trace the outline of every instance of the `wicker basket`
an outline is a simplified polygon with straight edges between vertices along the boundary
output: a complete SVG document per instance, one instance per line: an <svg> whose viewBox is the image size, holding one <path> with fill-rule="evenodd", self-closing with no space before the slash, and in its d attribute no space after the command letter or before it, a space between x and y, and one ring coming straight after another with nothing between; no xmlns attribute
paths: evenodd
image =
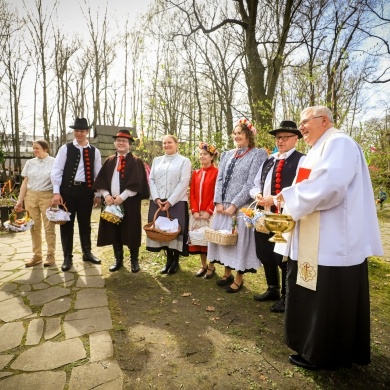
<svg viewBox="0 0 390 390"><path fill-rule="evenodd" d="M238 237L237 233L228 234L226 233L222 233L212 229L207 229L205 232L205 237L208 242L211 242L219 245L228 246L236 245Z"/></svg>
<svg viewBox="0 0 390 390"><path fill-rule="evenodd" d="M173 240L178 236L181 231L181 229L180 224L177 232L166 232L156 228L155 226L155 222L157 218L158 214L161 210L162 209L157 209L154 216L153 221L147 224L143 227L148 238L154 241L161 242L169 242ZM172 220L174 219L170 217L168 210L167 212L166 210L167 218L168 218Z"/></svg>
<svg viewBox="0 0 390 390"><path fill-rule="evenodd" d="M265 219L266 215L265 215L258 218L255 223L255 228L257 232L261 232L262 233L267 234L271 233L269 231L265 226Z"/></svg>
<svg viewBox="0 0 390 390"><path fill-rule="evenodd" d="M65 204L61 204L56 206L52 205L46 210L46 215L49 221L56 224L60 225L64 224L70 220L70 214Z"/></svg>
<svg viewBox="0 0 390 390"><path fill-rule="evenodd" d="M115 206L119 209L117 210L111 210L112 206L113 205L109 206L106 206L102 212L101 211L100 217L105 220L111 223L118 224L122 221L123 215L122 211L119 206ZM116 211L121 213L122 215L122 217L112 212L110 211Z"/></svg>
<svg viewBox="0 0 390 390"><path fill-rule="evenodd" d="M26 210L22 210L21 213L24 213L22 218L18 218L17 213L16 211L11 212L9 216L9 220L4 223L4 227L14 232L24 232L28 230L33 226L34 222L31 218L30 219L29 212Z"/></svg>

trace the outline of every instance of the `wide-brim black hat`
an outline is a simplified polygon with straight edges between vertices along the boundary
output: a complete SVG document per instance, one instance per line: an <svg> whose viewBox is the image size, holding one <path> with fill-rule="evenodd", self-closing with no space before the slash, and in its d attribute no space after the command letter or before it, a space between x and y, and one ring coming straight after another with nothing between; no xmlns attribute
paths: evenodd
<svg viewBox="0 0 390 390"><path fill-rule="evenodd" d="M73 126L69 126L70 128L80 130L86 130L90 129L90 126L89 126L86 118L76 118Z"/></svg>
<svg viewBox="0 0 390 390"><path fill-rule="evenodd" d="M120 130L118 132L115 137L114 135L113 138L115 139L119 137L121 138L125 138L129 139L129 142L134 142L134 138L133 137L128 130L124 129Z"/></svg>
<svg viewBox="0 0 390 390"><path fill-rule="evenodd" d="M298 136L298 138L302 138L302 133L298 129L296 124L294 121L290 121L286 120L281 122L279 128L269 131L269 135L270 134L275 136L278 132L288 132L294 134Z"/></svg>

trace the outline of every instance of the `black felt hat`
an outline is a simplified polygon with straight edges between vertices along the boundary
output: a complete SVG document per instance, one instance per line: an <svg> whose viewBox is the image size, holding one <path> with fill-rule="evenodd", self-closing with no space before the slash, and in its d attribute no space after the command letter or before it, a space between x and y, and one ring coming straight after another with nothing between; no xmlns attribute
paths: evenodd
<svg viewBox="0 0 390 390"><path fill-rule="evenodd" d="M89 126L86 118L76 118L73 126L69 126L70 128L78 130L86 130L90 129L90 126Z"/></svg>
<svg viewBox="0 0 390 390"><path fill-rule="evenodd" d="M278 132L288 132L294 134L298 136L298 138L302 138L302 133L301 135L300 129L299 131L296 124L294 121L290 121L286 120L281 122L279 128L273 130L268 133L275 136Z"/></svg>

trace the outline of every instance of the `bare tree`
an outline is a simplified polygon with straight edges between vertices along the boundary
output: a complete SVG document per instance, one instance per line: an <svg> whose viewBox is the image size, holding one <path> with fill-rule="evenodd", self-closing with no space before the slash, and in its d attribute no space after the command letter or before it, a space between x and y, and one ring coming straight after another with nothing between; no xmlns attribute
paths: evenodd
<svg viewBox="0 0 390 390"><path fill-rule="evenodd" d="M42 0L34 0L34 9L30 8L27 2L23 0L23 4L26 11L27 26L33 43L33 47L34 53L30 52L30 56L37 58L37 75L39 74L40 81L42 86L42 115L44 138L49 141L50 125L48 103L48 89L49 85L48 76L48 70L50 66L50 56L47 52L51 37L50 32L52 19L58 4L58 0L55 0L50 10L44 9Z"/></svg>
<svg viewBox="0 0 390 390"><path fill-rule="evenodd" d="M181 1L165 0L171 5L182 12L187 22L187 29L185 33L179 30L178 35L190 35L195 33L199 30L206 34L210 34L229 25L235 31L241 28L243 41L242 52L245 57L245 70L248 92L249 102L252 112L252 117L265 129L271 127L274 114L273 102L280 73L287 54L286 48L291 27L297 10L301 4L301 0L270 1L246 0L235 0L236 12L219 1L210 1L200 4L194 1ZM218 22L216 15L220 15Z"/></svg>

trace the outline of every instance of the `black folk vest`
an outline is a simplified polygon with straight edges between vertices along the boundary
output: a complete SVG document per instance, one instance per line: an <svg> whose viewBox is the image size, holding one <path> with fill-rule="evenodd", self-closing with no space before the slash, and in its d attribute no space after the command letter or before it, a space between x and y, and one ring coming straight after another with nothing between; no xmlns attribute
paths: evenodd
<svg viewBox="0 0 390 390"><path fill-rule="evenodd" d="M281 176L281 189L291 186L296 175L297 166L303 154L295 150L285 161L282 171ZM271 192L271 195L276 195L275 189L276 175L276 168L279 161L273 158L269 158L264 162L260 182L260 192L263 193L264 184L267 176L272 168ZM274 206L270 210L274 212Z"/></svg>
<svg viewBox="0 0 390 390"><path fill-rule="evenodd" d="M70 193L72 189L79 164L81 158L83 158L84 166L85 181L88 188L92 191L92 187L94 180L95 147L91 146L84 149L88 149L88 154L85 153L81 156L80 150L72 144L74 143L72 142L66 144L67 150L67 157L64 168L61 185L60 189L61 193Z"/></svg>

